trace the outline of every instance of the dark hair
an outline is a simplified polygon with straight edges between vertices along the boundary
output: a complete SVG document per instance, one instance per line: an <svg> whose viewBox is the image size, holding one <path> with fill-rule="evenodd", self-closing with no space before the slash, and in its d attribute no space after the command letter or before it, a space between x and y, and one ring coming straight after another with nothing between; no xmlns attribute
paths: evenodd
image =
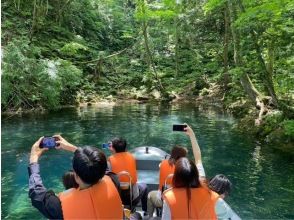
<svg viewBox="0 0 294 220"><path fill-rule="evenodd" d="M210 189L214 191L220 195L223 194L228 195L231 190L232 186L232 184L228 178L224 175L223 174L219 174L210 180L209 185L208 185Z"/></svg>
<svg viewBox="0 0 294 220"><path fill-rule="evenodd" d="M79 185L76 182L74 176L74 172L71 170L67 171L62 177L62 181L65 188L66 189L74 188L78 188Z"/></svg>
<svg viewBox="0 0 294 220"><path fill-rule="evenodd" d="M105 174L105 173L107 166L107 162L105 154L101 151L96 148L87 146L83 148L79 148L75 151L73 159L73 168L76 173L81 179L81 180L87 184L91 184L92 185L98 182Z"/></svg>
<svg viewBox="0 0 294 220"><path fill-rule="evenodd" d="M173 179L173 186L177 188L183 187L188 188L196 188L201 186L199 179L199 174L195 164L194 163L194 162L185 157L181 157L183 158L178 159L175 165L175 169Z"/></svg>
<svg viewBox="0 0 294 220"><path fill-rule="evenodd" d="M180 157L182 158L178 159L175 165L175 170L173 178L173 187L178 188L186 188L187 199L188 209L188 215L190 219L190 212L191 206L190 208L191 192L191 188L196 188L201 187L201 185L199 179L199 175L198 170L194 162L185 157Z"/></svg>
<svg viewBox="0 0 294 220"><path fill-rule="evenodd" d="M116 153L123 152L127 151L126 150L127 143L126 140L120 137L119 138L115 137L117 138L112 139L112 146L115 150Z"/></svg>
<svg viewBox="0 0 294 220"><path fill-rule="evenodd" d="M176 161L182 157L185 157L187 153L187 149L181 146L177 145L172 148L170 159L169 157L168 161L171 166L172 165L176 163Z"/></svg>

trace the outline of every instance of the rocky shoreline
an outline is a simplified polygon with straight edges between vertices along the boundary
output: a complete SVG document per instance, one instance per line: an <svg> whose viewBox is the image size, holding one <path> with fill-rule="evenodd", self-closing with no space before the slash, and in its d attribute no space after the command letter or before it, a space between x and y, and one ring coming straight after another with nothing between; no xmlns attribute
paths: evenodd
<svg viewBox="0 0 294 220"><path fill-rule="evenodd" d="M294 135L290 132L286 130L287 126L292 126L292 121L285 121L281 112L277 111L273 111L265 117L260 125L256 125L255 122L258 112L254 105L245 100L241 100L233 102L225 102L225 94L219 85L213 83L209 88L201 91L199 95L194 95L190 92L179 94L173 92L167 95L168 98L162 98L158 91L153 91L152 93L148 94L136 91L130 92L125 91L115 96L111 95L104 97L93 95L91 97L85 96L81 96L84 94L78 94L77 99L77 105L66 105L56 109L57 111L63 108L74 107L97 106L97 107L113 105L125 103L134 103L138 104L151 103L157 103L166 102L172 104L189 102L193 102L197 105L208 106L217 106L224 109L228 113L233 115L238 121L236 129L240 130L240 131L250 135L257 141L269 143L269 145L274 145L279 142L279 146L283 145L282 150L293 153L294 151ZM2 117L5 119L18 115L19 116L27 114L36 113L43 114L49 111L41 107L36 108L27 110L25 109L19 109L15 111L6 111L1 113Z"/></svg>

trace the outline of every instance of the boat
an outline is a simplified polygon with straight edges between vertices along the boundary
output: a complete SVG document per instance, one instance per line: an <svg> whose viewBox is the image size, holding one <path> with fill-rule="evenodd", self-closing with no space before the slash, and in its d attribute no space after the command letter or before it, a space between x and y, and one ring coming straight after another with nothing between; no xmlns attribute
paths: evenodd
<svg viewBox="0 0 294 220"><path fill-rule="evenodd" d="M161 149L158 148L153 146L141 146L130 150L130 153L132 153L136 159L137 172L138 176L138 180L139 184L141 182L147 184L148 188L149 191L158 189L159 181L159 165L161 161L170 157L170 154L169 154ZM230 209L231 209L233 218L231 219L233 220L237 220L241 219L225 201L223 201L226 207ZM139 212L142 214L140 210Z"/></svg>
<svg viewBox="0 0 294 220"><path fill-rule="evenodd" d="M158 189L159 181L159 165L161 161L169 157L171 155L166 152L156 147L150 146L142 146L134 149L129 152L132 153L136 159L137 172L138 176L138 182L146 183L148 187L149 191Z"/></svg>

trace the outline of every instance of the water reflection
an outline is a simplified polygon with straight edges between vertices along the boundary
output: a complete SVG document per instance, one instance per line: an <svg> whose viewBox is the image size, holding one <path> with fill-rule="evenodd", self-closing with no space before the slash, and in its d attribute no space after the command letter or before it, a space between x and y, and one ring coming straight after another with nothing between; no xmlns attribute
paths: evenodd
<svg viewBox="0 0 294 220"><path fill-rule="evenodd" d="M42 218L35 209L33 209L27 196L28 178L27 174L28 154L33 143L40 136L60 133L67 139L78 146L89 145L100 147L102 143L106 142L115 136L122 136L127 139L129 148L146 145L159 147L168 152L176 144L181 144L190 148L188 136L180 132L172 132L172 124L187 122L193 127L198 138L202 151L203 161L207 176L212 177L218 173L223 173L231 179L234 185L234 190L228 198L229 203L243 219L261 218L265 219L284 218L294 218L292 205L294 200L294 166L293 158L286 160L284 156L272 150L270 146L252 143L249 137L238 133L232 129L235 124L234 119L223 112L220 108L195 106L192 102L185 104L164 105L138 104L108 105L65 109L61 111L48 114L33 114L22 117L13 117L2 122L1 150L2 160L2 176L1 181L2 210L1 217L12 219L18 218L31 219L38 219ZM67 152L53 150L43 155L40 161L43 180L47 188L53 189L58 192L63 190L60 178L65 171L71 168L72 155ZM193 152L189 150L189 158ZM104 150L108 156L110 151Z"/></svg>

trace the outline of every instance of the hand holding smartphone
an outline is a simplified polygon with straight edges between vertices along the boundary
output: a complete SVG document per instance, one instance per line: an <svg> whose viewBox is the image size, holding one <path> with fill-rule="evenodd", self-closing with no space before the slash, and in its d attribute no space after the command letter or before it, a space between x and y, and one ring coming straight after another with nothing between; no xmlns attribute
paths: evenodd
<svg viewBox="0 0 294 220"><path fill-rule="evenodd" d="M179 131L184 132L186 127L188 126L184 124L174 124L173 127L173 131Z"/></svg>
<svg viewBox="0 0 294 220"><path fill-rule="evenodd" d="M46 136L48 137L44 137L41 142L39 146L40 148L44 148L53 149L57 146L56 140L57 142L58 139L54 137L50 137Z"/></svg>

